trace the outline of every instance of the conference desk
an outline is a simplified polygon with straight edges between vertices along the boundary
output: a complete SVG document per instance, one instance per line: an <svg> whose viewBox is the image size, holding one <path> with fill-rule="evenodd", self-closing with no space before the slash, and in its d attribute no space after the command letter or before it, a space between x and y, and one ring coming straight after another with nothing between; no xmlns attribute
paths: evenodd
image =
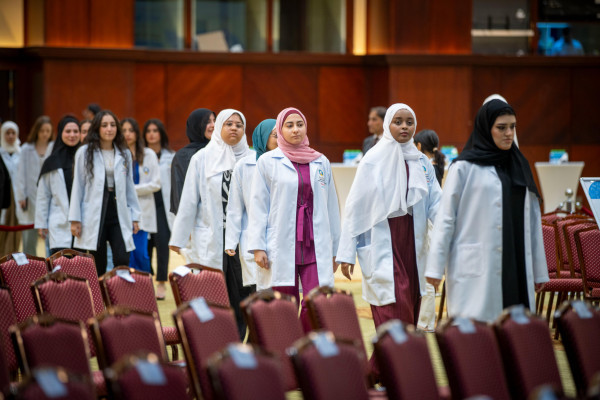
<svg viewBox="0 0 600 400"><path fill-rule="evenodd" d="M346 165L342 163L332 163L331 166L336 190L338 198L340 213L343 222L343 220L346 200L356 173L357 167L356 165Z"/></svg>
<svg viewBox="0 0 600 400"><path fill-rule="evenodd" d="M553 211L566 199L565 190L569 187L573 192L572 202L575 202L575 197L578 189L580 177L584 166L584 162L571 162L559 164L552 164L548 162L536 162L535 166L540 186L542 196L544 201L544 214Z"/></svg>

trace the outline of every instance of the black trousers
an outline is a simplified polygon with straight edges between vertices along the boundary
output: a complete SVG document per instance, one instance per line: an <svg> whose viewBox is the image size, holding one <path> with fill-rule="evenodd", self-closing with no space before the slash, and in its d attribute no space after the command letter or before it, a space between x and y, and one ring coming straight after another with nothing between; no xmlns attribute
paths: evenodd
<svg viewBox="0 0 600 400"><path fill-rule="evenodd" d="M255 286L244 286L242 277L241 264L239 258L239 251L236 251L236 255L232 257L224 253L223 266L229 299L235 315L239 334L242 342L246 334L246 322L243 316L240 305L241 301L243 300L255 291Z"/></svg>
<svg viewBox="0 0 600 400"><path fill-rule="evenodd" d="M106 272L107 262L107 241L109 242L112 250L114 266L128 266L130 256L126 249L118 218L116 200L116 196L114 191L111 192L105 187L103 202L102 216L98 239L97 250L89 252L94 256L98 276L102 275Z"/></svg>
<svg viewBox="0 0 600 400"><path fill-rule="evenodd" d="M166 282L168 278L169 250L168 244L170 239L170 232L164 206L162 199L162 191L160 190L154 193L157 217L157 233L151 234L148 243L148 253L151 261L152 260L153 248L156 248L157 254L156 281L160 282Z"/></svg>

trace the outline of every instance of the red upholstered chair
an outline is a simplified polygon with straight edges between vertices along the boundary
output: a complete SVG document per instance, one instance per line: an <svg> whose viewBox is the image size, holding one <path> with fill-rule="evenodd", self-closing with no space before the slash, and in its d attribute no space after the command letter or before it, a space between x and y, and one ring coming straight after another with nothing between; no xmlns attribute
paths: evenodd
<svg viewBox="0 0 600 400"><path fill-rule="evenodd" d="M33 370L31 374L17 387L15 398L22 400L52 400L56 399L81 400L95 400L96 396L93 385L88 376L74 373L63 368L59 367L44 367ZM62 397L53 392L47 392L47 388L46 384L40 384L40 378L45 382L50 375L55 382L59 382L59 390L64 390L66 394Z"/></svg>
<svg viewBox="0 0 600 400"><path fill-rule="evenodd" d="M304 399L317 400L343 399L348 400L369 400L369 395L364 374L364 365L365 361L362 354L360 343L341 339L336 339L331 332L310 332L306 337L297 341L289 351Z"/></svg>
<svg viewBox="0 0 600 400"><path fill-rule="evenodd" d="M207 302L201 298L197 298L178 307L177 311L173 314L176 326L182 339L182 343L189 375L192 381L195 397L209 400L214 398L207 369L207 363L210 356L216 352L220 351L229 344L240 342L236 322L232 309L218 304ZM207 315L197 313L198 308L205 311Z"/></svg>
<svg viewBox="0 0 600 400"><path fill-rule="evenodd" d="M142 351L156 354L162 361L168 361L165 345L157 313L144 313L131 310L123 306L115 306L110 308L90 321L90 327L98 353L98 363L101 370L108 368L124 356Z"/></svg>
<svg viewBox="0 0 600 400"><path fill-rule="evenodd" d="M175 301L178 306L185 302L198 297L203 297L209 302L225 306L230 307L229 299L224 275L222 271L197 264L189 264L180 269L186 274L182 276L176 271L169 274L169 279L174 296Z"/></svg>
<svg viewBox="0 0 600 400"><path fill-rule="evenodd" d="M10 340L9 327L17 323L17 321L9 287L0 286L0 345L4 360L4 366L11 374L15 374L17 372L18 366L11 339Z"/></svg>
<svg viewBox="0 0 600 400"><path fill-rule="evenodd" d="M502 364L502 360L492 327L484 323L467 319L451 318L436 331L436 337L447 374L451 391L453 398L461 399L476 396L485 395L497 400L510 399L510 395Z"/></svg>
<svg viewBox="0 0 600 400"><path fill-rule="evenodd" d="M583 285L585 298L591 301L600 301L600 230L596 227L589 227L575 232L575 241L576 245L578 262L581 267Z"/></svg>
<svg viewBox="0 0 600 400"><path fill-rule="evenodd" d="M379 326L374 344L374 353L380 370L382 385L386 388L389 398L401 400L406 399L437 399L441 398L436 382L426 339L423 334L417 333L413 325L404 325L400 320L391 320ZM443 391L448 392L447 388Z"/></svg>
<svg viewBox="0 0 600 400"><path fill-rule="evenodd" d="M33 282L49 273L48 265L45 259L32 256L27 256L29 263L26 265L18 265L11 254L0 258L0 276L2 284L10 288L17 321L21 322L37 313L34 299L30 287Z"/></svg>
<svg viewBox="0 0 600 400"><path fill-rule="evenodd" d="M70 276L61 271L49 274L38 280L32 285L31 289L36 300L36 306L39 313L48 313L58 318L73 321L80 321L85 324L89 319L94 317L94 313L93 302L90 288L87 279ZM91 356L96 356L96 351L90 333L88 336Z"/></svg>
<svg viewBox="0 0 600 400"><path fill-rule="evenodd" d="M593 227L597 229L597 223L585 220L577 221L569 224L563 225L563 233L565 238L567 253L567 257L572 271L575 277L581 277L581 267L579 264L579 260L577 257L576 245L575 240L575 233L580 230Z"/></svg>
<svg viewBox="0 0 600 400"><path fill-rule="evenodd" d="M307 295L307 306L311 323L314 330L326 330L332 332L336 338L356 341L360 343L365 364L364 366L366 375L370 375L370 369L354 301L351 293L330 287L325 286L315 288Z"/></svg>
<svg viewBox="0 0 600 400"><path fill-rule="evenodd" d="M212 356L208 362L208 367L214 392L217 398L225 400L247 400L252 393L254 397L263 400L286 400L279 359L251 345L241 344L230 344L226 349ZM244 356L240 362L237 357L238 353Z"/></svg>
<svg viewBox="0 0 600 400"><path fill-rule="evenodd" d="M532 314L522 306L514 306L505 310L495 323L494 328L500 349L512 399L529 399L536 389L544 385L552 386L562 395L563 389L555 356L551 337L547 322Z"/></svg>
<svg viewBox="0 0 600 400"><path fill-rule="evenodd" d="M5 354L4 346L0 346L0 399L7 397L10 392L11 384L11 379L9 370L8 365L8 361Z"/></svg>
<svg viewBox="0 0 600 400"><path fill-rule="evenodd" d="M159 357L152 353L140 353L136 355L126 356L106 371L109 385L110 397L119 400L140 400L163 399L190 399L187 389L187 382L179 367L160 361Z"/></svg>
<svg viewBox="0 0 600 400"><path fill-rule="evenodd" d="M550 212L550 213L543 214L541 218L543 223L546 223L551 224L563 218L567 215L566 212Z"/></svg>
<svg viewBox="0 0 600 400"><path fill-rule="evenodd" d="M249 340L267 351L278 355L282 362L282 370L284 378L284 386L286 390L292 390L298 387L292 364L285 350L293 345L296 341L304 336L303 328L298 317L298 307L294 298L269 289L266 289L255 293L244 300L241 305L249 330Z"/></svg>
<svg viewBox="0 0 600 400"><path fill-rule="evenodd" d="M600 326L600 311L592 307L589 303L577 301L563 303L557 312L557 324L568 359L577 391L579 396L583 398L586 394L594 376L600 371Z"/></svg>
<svg viewBox="0 0 600 400"><path fill-rule="evenodd" d="M48 314L40 314L32 317L16 326L11 327L11 334L13 342L18 352L19 365L23 374L30 375L33 369L46 366L64 367L68 371L88 376L94 382L98 395L106 395L106 390L103 376L101 371L96 371L92 373L89 364L90 350L87 330L82 321L71 321L58 318Z"/></svg>
<svg viewBox="0 0 600 400"><path fill-rule="evenodd" d="M104 311L104 305L98 279L97 271L93 255L80 252L70 249L65 249L50 256L48 260L52 270L57 266L61 266L61 271L69 275L82 278L87 279L90 286L94 304L94 310L95 314L99 314Z"/></svg>
<svg viewBox="0 0 600 400"><path fill-rule="evenodd" d="M127 267L121 266L114 269L100 277L100 284L104 301L107 307L115 305L120 305L125 306L133 310L149 313L156 313L160 316L157 305L152 277L150 274ZM165 341L167 345L171 346L173 359L178 360L178 351L177 346L181 341L176 328L171 326L162 326L162 330ZM118 276L119 271L128 271L135 282L130 282Z"/></svg>
<svg viewBox="0 0 600 400"><path fill-rule="evenodd" d="M570 270L561 270L562 264L560 260L558 237L558 231L556 225L543 222L542 224L543 240L549 276L551 278L570 278L571 276Z"/></svg>

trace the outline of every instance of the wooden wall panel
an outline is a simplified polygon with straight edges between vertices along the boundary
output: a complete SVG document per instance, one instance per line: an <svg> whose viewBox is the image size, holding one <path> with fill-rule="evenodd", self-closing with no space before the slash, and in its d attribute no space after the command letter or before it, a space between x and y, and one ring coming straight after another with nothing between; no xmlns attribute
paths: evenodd
<svg viewBox="0 0 600 400"><path fill-rule="evenodd" d="M134 24L135 20L134 11L135 0L108 0L96 1L90 0L90 19L89 28L90 32L89 45L96 47L129 48L133 47L134 43Z"/></svg>
<svg viewBox="0 0 600 400"><path fill-rule="evenodd" d="M572 99L571 110L570 139L573 144L600 144L600 113L598 107L598 95L600 92L600 68L584 68L571 72L572 86ZM600 152L596 152L597 157L596 160L600 159Z"/></svg>
<svg viewBox="0 0 600 400"><path fill-rule="evenodd" d="M164 100L166 107L166 117L164 122L168 125L170 140L173 148L181 148L189 142L185 134L186 121L189 115L196 108L207 108L213 110L216 114L223 109L230 108L241 110L242 102L242 67L238 65L195 65L167 64L166 96Z"/></svg>
<svg viewBox="0 0 600 400"><path fill-rule="evenodd" d="M90 6L88 0L46 0L44 4L45 10L45 19L44 23L45 31L45 44L48 46L85 46L89 44L90 40L90 31L89 26L93 23L98 23L104 19L101 14L91 22L90 15ZM118 26L114 25L114 21L106 21L106 23L114 29L118 29Z"/></svg>
<svg viewBox="0 0 600 400"><path fill-rule="evenodd" d="M243 94L241 111L245 114L247 125L246 131L250 143L254 128L264 119L277 117L278 113L287 107L297 107L306 116L308 124L308 134L311 141L318 140L315 135L318 131L318 107L317 103L318 91L318 68L313 66L276 65L250 65L244 67L242 85Z"/></svg>
<svg viewBox="0 0 600 400"><path fill-rule="evenodd" d="M166 65L157 63L147 64L136 64L134 68L134 85L133 89L134 103L134 112L133 116L138 122L141 128L145 121L151 118L157 118L164 122L166 117Z"/></svg>
<svg viewBox="0 0 600 400"><path fill-rule="evenodd" d="M470 67L457 67L403 66L390 68L390 89L391 103L406 103L416 112L417 122L417 131L425 129L433 129L438 133L442 145L456 145L460 150L470 135L472 115L470 108L471 78Z"/></svg>

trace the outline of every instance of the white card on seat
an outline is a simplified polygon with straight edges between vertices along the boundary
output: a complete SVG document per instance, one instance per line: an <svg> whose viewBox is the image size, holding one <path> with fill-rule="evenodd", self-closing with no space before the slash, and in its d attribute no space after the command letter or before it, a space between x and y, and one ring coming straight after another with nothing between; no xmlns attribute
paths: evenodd
<svg viewBox="0 0 600 400"><path fill-rule="evenodd" d="M52 273L54 273L60 270L61 268L61 266L60 265L56 265L52 270Z"/></svg>
<svg viewBox="0 0 600 400"><path fill-rule="evenodd" d="M593 317L593 315L591 311L590 311L585 303L581 301L576 301L572 302L572 304L573 309L579 317L581 319L589 319Z"/></svg>
<svg viewBox="0 0 600 400"><path fill-rule="evenodd" d="M178 275L182 277L190 273L191 271L191 269L189 267L185 266L181 265L183 266L179 266L173 270L173 273Z"/></svg>
<svg viewBox="0 0 600 400"><path fill-rule="evenodd" d="M159 363L154 363L143 360L139 360L136 364L136 369L143 383L147 385L160 386L165 385L167 381L163 371Z"/></svg>
<svg viewBox="0 0 600 400"><path fill-rule="evenodd" d="M15 261L17 264L17 265L21 266L29 264L29 262L25 254L21 252L19 253L13 253L12 256Z"/></svg>
<svg viewBox="0 0 600 400"><path fill-rule="evenodd" d="M238 368L243 369L257 369L257 361L254 355L250 346L230 344L228 347L228 351L234 363Z"/></svg>
<svg viewBox="0 0 600 400"><path fill-rule="evenodd" d="M337 345L334 340L333 336L329 333L325 332L318 332L313 338L313 342L316 348L319 353L323 358L327 358L335 356L339 354L339 349Z"/></svg>
<svg viewBox="0 0 600 400"><path fill-rule="evenodd" d="M408 339L408 335L407 335L401 322L400 321L396 321L396 322L392 324L388 330L389 334L396 344L401 344L405 343Z"/></svg>
<svg viewBox="0 0 600 400"><path fill-rule="evenodd" d="M128 282L133 283L135 283L136 282L132 276L129 270L128 270L122 269L124 270L118 270L116 271L116 275L121 278Z"/></svg>
<svg viewBox="0 0 600 400"><path fill-rule="evenodd" d="M461 317L456 317L458 318L455 318L454 322L460 332L464 334L471 334L476 333L476 329L474 324L473 323L470 319Z"/></svg>
<svg viewBox="0 0 600 400"><path fill-rule="evenodd" d="M510 313L511 319L516 323L522 325L528 324L530 322L528 317L526 316L524 307L521 303L521 305L518 305L511 308Z"/></svg>
<svg viewBox="0 0 600 400"><path fill-rule="evenodd" d="M203 323L207 322L213 319L214 315L212 311L208 305L203 297L199 297L194 299L189 302L190 306L195 313L199 320Z"/></svg>
<svg viewBox="0 0 600 400"><path fill-rule="evenodd" d="M56 398L63 397L67 396L68 392L67 387L60 380L55 370L51 369L39 369L34 371L34 375L37 382L44 393L47 397L52 398Z"/></svg>

